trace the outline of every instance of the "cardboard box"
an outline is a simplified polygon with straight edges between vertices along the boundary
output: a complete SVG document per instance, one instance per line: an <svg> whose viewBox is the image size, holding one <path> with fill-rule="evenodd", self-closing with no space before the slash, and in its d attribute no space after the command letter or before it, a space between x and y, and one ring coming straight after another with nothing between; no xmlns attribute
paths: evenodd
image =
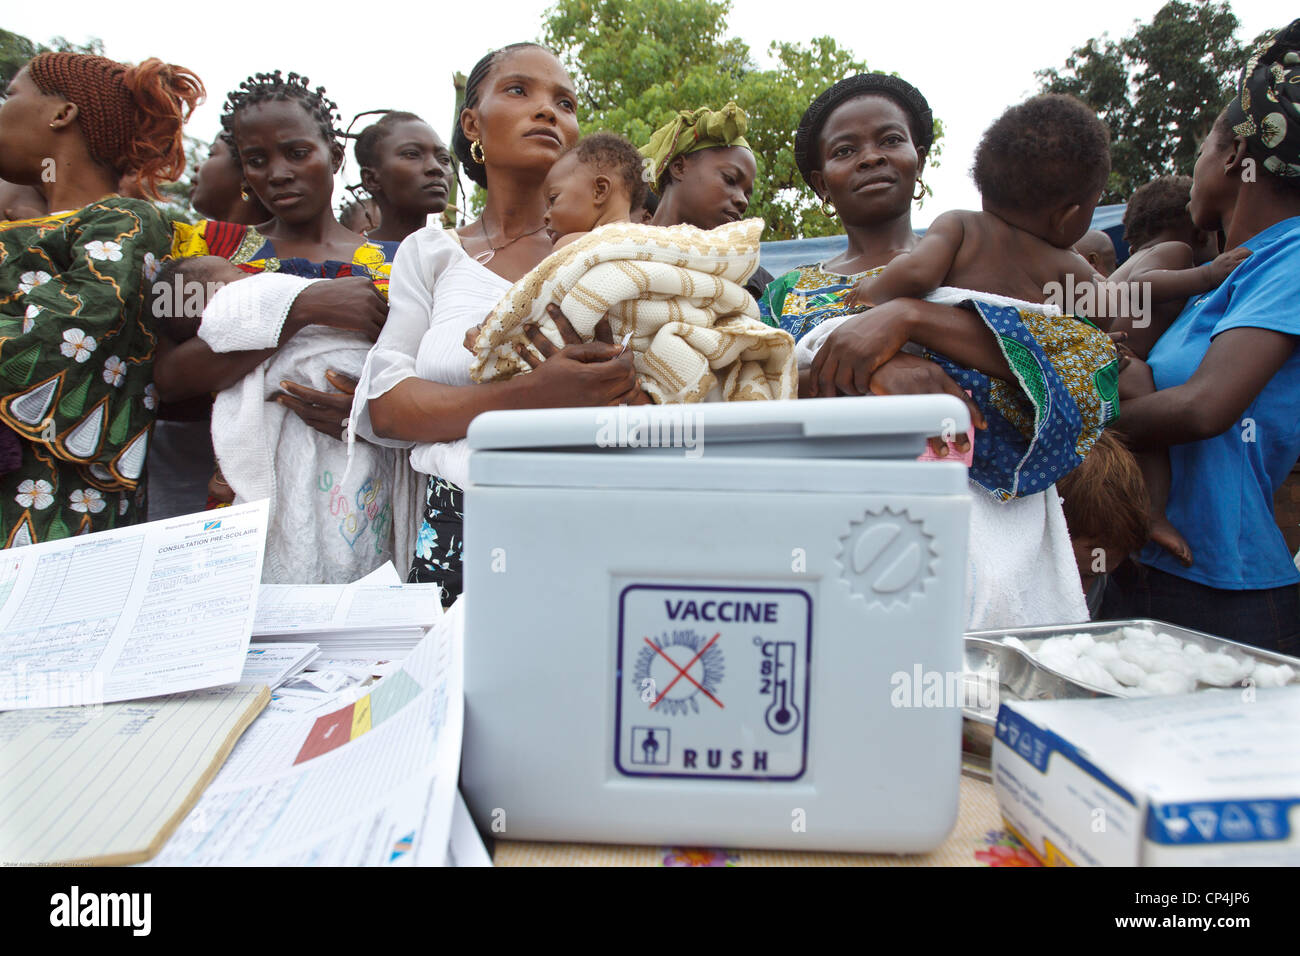
<svg viewBox="0 0 1300 956"><path fill-rule="evenodd" d="M1020 702L1003 703L999 711L993 754L994 785L1005 822L1021 841L1047 865L1201 866L1206 865L1300 865L1300 686L1267 690L1241 689L1207 691L1176 697Z"/></svg>

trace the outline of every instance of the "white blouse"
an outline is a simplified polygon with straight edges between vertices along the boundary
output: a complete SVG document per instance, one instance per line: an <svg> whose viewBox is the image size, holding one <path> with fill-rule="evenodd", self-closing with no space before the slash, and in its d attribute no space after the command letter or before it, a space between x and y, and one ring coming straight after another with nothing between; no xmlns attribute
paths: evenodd
<svg viewBox="0 0 1300 956"><path fill-rule="evenodd" d="M366 404L411 377L457 386L472 385L468 372L473 358L463 345L466 330L482 322L512 284L466 254L454 232L430 225L404 239L394 259L389 286L389 313L382 332L370 352L356 390L350 424L357 434L376 444L411 448L410 464L419 473L435 475L462 486L467 480L468 447L464 439L447 443L421 443L383 438L374 433Z"/></svg>

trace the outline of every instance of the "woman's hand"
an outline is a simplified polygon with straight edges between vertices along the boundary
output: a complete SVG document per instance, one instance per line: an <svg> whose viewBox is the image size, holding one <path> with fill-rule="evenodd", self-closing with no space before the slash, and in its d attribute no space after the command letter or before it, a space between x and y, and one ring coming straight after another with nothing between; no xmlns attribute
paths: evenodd
<svg viewBox="0 0 1300 956"><path fill-rule="evenodd" d="M369 278L361 276L348 276L328 281L312 283L297 296L289 312L289 321L285 324L294 331L308 325L321 325L363 334L372 342L377 339L387 317L388 303Z"/></svg>
<svg viewBox="0 0 1300 956"><path fill-rule="evenodd" d="M987 421L973 399L933 361L909 354L899 354L878 367L870 382L871 392L878 395L931 394L950 394L962 400L968 407L974 427L981 430L988 429ZM961 453L965 454L971 447L966 433L928 438L930 449L940 458L947 455L945 439L950 440Z"/></svg>
<svg viewBox="0 0 1300 956"><path fill-rule="evenodd" d="M908 340L906 307L898 299L848 319L828 335L813 360L810 381L813 396L831 397L837 394L864 395L871 393L871 378L879 367L898 353Z"/></svg>
<svg viewBox="0 0 1300 956"><path fill-rule="evenodd" d="M308 425L331 438L342 440L345 436L357 380L329 369L325 377L338 392L323 392L288 381L281 382L284 393L277 394L273 399L296 414Z"/></svg>
<svg viewBox="0 0 1300 956"><path fill-rule="evenodd" d="M550 305L547 310L566 346L558 348L534 325L525 326L526 335L543 358L539 361L524 345L516 346L519 356L532 367L541 387L551 396L550 407L634 404L647 404L649 400L638 383L630 352L613 343L608 318L602 319L595 329L596 340L585 344L556 305Z"/></svg>

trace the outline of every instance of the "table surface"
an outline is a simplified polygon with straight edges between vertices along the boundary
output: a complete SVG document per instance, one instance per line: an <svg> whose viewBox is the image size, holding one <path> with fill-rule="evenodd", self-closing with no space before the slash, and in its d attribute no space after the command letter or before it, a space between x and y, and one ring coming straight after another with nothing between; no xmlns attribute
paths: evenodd
<svg viewBox="0 0 1300 956"><path fill-rule="evenodd" d="M494 864L501 866L1038 866L1038 861L1007 832L999 811L991 783L964 775L961 779L958 821L944 843L929 853L909 855L749 850L655 846L544 843L498 840L495 847Z"/></svg>

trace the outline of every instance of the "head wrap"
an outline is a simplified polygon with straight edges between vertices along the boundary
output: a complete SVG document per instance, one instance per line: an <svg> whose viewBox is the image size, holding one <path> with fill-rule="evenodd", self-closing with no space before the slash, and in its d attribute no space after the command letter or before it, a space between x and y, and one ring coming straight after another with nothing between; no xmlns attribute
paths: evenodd
<svg viewBox="0 0 1300 956"><path fill-rule="evenodd" d="M1264 168L1275 175L1286 177L1300 177L1300 18L1262 44L1250 57L1242 74L1237 94L1227 107L1226 120L1233 133L1246 139L1251 153L1262 158Z"/></svg>
<svg viewBox="0 0 1300 956"><path fill-rule="evenodd" d="M78 106L78 122L93 158L117 170L122 171L130 140L137 124L135 99L124 81L128 66L100 56L69 53L44 53L32 59L28 65L29 75L43 94L63 96Z"/></svg>
<svg viewBox="0 0 1300 956"><path fill-rule="evenodd" d="M933 115L926 99L915 87L900 78L881 73L868 73L853 76L840 81L817 97L804 113L796 132L794 151L797 166L805 182L811 187L810 175L813 170L819 168L818 141L826 119L841 103L865 95L883 95L897 102L909 115L914 144L918 151L928 151L933 142Z"/></svg>
<svg viewBox="0 0 1300 956"><path fill-rule="evenodd" d="M729 102L720 110L715 111L705 107L692 111L682 110L668 123L652 133L649 143L639 151L651 162L651 185L657 186L673 159L707 148L736 146L752 149L744 137L748 124L747 114L733 102Z"/></svg>

